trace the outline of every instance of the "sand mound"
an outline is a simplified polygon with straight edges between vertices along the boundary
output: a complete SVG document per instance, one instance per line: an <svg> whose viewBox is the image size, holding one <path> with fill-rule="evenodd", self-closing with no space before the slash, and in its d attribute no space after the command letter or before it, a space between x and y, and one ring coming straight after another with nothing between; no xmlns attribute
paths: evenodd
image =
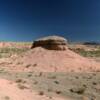
<svg viewBox="0 0 100 100"><path fill-rule="evenodd" d="M98 63L92 60L82 57L79 55L67 49L67 50L62 51L48 50L40 47L36 47L38 48L35 48L29 51L20 57L16 58L16 59L13 65L12 64L12 69L20 70L31 71L35 71L52 72L68 72L73 71L77 72L84 71L96 71L100 69L100 63Z"/></svg>

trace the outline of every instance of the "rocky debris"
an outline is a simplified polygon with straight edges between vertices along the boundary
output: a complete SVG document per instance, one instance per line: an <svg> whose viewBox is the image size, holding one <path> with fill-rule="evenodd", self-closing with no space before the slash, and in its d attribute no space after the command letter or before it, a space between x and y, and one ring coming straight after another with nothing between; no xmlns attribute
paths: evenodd
<svg viewBox="0 0 100 100"><path fill-rule="evenodd" d="M42 47L49 50L66 50L67 48L67 40L65 38L58 36L47 36L49 37L45 37L34 41L34 43L33 43L31 48L40 47Z"/></svg>

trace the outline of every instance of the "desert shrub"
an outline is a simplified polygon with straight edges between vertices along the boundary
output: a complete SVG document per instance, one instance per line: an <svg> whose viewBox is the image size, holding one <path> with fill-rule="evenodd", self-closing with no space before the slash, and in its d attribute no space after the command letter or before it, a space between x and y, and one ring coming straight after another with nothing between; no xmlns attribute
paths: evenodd
<svg viewBox="0 0 100 100"><path fill-rule="evenodd" d="M22 79L18 79L17 78L16 83L20 83L24 81Z"/></svg>
<svg viewBox="0 0 100 100"><path fill-rule="evenodd" d="M56 94L61 94L62 92L60 90L56 90Z"/></svg>
<svg viewBox="0 0 100 100"><path fill-rule="evenodd" d="M59 84L59 81L54 81L55 84Z"/></svg>
<svg viewBox="0 0 100 100"><path fill-rule="evenodd" d="M34 83L32 84L37 85L38 83L38 81L34 81Z"/></svg>
<svg viewBox="0 0 100 100"><path fill-rule="evenodd" d="M85 90L85 88L81 87L83 88L76 88L70 89L70 92L79 94L80 95L84 94Z"/></svg>
<svg viewBox="0 0 100 100"><path fill-rule="evenodd" d="M40 96L44 95L44 92L43 91L39 91L39 95L42 95Z"/></svg>
<svg viewBox="0 0 100 100"><path fill-rule="evenodd" d="M31 73L26 76L30 77L32 76L32 75Z"/></svg>
<svg viewBox="0 0 100 100"><path fill-rule="evenodd" d="M56 79L58 77L54 76L48 76L48 79Z"/></svg>
<svg viewBox="0 0 100 100"><path fill-rule="evenodd" d="M47 91L49 92L51 92L54 91L50 88L49 87Z"/></svg>
<svg viewBox="0 0 100 100"><path fill-rule="evenodd" d="M38 64L33 64L33 67L36 67L37 65Z"/></svg>
<svg viewBox="0 0 100 100"><path fill-rule="evenodd" d="M5 96L4 99L6 100L10 100L10 97L9 96Z"/></svg>
<svg viewBox="0 0 100 100"><path fill-rule="evenodd" d="M24 89L30 89L28 87L22 84L18 84L18 88L23 90Z"/></svg>
<svg viewBox="0 0 100 100"><path fill-rule="evenodd" d="M26 83L26 81L22 79L18 79L17 78L16 83Z"/></svg>
<svg viewBox="0 0 100 100"><path fill-rule="evenodd" d="M24 67L28 68L31 67L31 64L29 64Z"/></svg>

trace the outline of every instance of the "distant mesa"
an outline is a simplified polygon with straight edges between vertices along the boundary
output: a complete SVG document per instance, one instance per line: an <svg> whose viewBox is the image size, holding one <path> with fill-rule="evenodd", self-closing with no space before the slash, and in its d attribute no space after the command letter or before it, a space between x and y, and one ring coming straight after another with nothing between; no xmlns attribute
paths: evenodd
<svg viewBox="0 0 100 100"><path fill-rule="evenodd" d="M94 41L90 42L85 42L82 44L87 45L100 45L100 43L96 42L92 42Z"/></svg>
<svg viewBox="0 0 100 100"><path fill-rule="evenodd" d="M50 50L66 50L67 48L67 40L65 38L58 36L49 36L47 37L41 38L34 41L31 48L34 49L32 48L40 47Z"/></svg>

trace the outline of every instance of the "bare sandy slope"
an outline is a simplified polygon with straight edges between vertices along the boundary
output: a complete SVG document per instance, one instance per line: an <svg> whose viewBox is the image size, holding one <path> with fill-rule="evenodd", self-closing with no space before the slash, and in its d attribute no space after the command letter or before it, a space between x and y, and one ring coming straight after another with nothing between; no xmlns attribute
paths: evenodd
<svg viewBox="0 0 100 100"><path fill-rule="evenodd" d="M87 58L85 58L75 53L68 49L64 51L62 51L48 50L40 47L36 47L38 48L35 48L31 50L30 50L22 55L15 58L12 58L12 63L8 65L8 63L7 66L11 69L22 71L35 71L39 72L37 71L48 72L74 72L72 71L77 72L82 72L86 71L84 72L99 71L100 69L100 63Z"/></svg>
<svg viewBox="0 0 100 100"><path fill-rule="evenodd" d="M54 97L50 98L44 95L39 95L39 94L32 91L28 89L24 89L18 88L18 87L17 83L12 82L4 79L0 79L0 100L66 100L60 97ZM68 100L73 100L71 99L65 99Z"/></svg>

